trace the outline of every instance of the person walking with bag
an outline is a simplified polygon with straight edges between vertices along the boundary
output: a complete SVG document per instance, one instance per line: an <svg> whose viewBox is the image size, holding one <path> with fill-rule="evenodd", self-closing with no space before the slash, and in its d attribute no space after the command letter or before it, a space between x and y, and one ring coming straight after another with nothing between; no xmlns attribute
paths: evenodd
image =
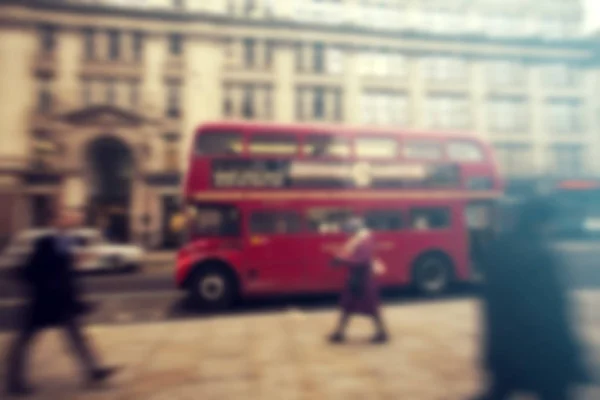
<svg viewBox="0 0 600 400"><path fill-rule="evenodd" d="M346 225L346 231L352 235L341 252L333 260L333 266L345 266L348 270L348 279L341 296L340 306L342 310L338 326L329 339L334 343L343 341L346 328L350 318L354 314L361 314L369 316L373 319L377 331L372 340L375 344L388 341L388 335L380 313L380 304L379 291L375 275L384 273L384 267L375 257L375 246L372 234L364 225L363 221L358 218L353 218Z"/></svg>
<svg viewBox="0 0 600 400"><path fill-rule="evenodd" d="M88 381L93 382L103 381L115 373L116 368L101 367L98 362L77 318L91 310L91 306L80 299L80 295L76 282L74 267L74 257L69 231L79 225L81 220L79 211L62 208L54 217L54 232L40 238L35 242L31 256L22 268L22 279L27 286L30 296L22 324L8 352L7 369L7 392L13 395L26 395L32 393L33 389L27 385L25 378L25 359L28 347L35 335L42 329L57 326L64 330L76 354L84 367Z"/></svg>

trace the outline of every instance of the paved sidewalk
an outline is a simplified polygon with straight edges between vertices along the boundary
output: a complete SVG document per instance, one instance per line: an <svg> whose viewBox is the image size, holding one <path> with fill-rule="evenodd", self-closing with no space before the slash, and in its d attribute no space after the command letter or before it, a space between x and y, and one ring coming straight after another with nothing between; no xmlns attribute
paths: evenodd
<svg viewBox="0 0 600 400"><path fill-rule="evenodd" d="M386 306L385 315L393 335L392 343L384 345L371 345L366 341L371 334L371 326L367 320L357 318L351 324L349 343L335 346L323 341L338 316L333 310L310 312L293 311L253 315L222 316L177 322L115 326L96 326L89 329L89 333L96 343L107 363L124 365L125 369L104 389L91 391L82 389L74 362L67 354L57 332L48 332L37 341L32 356L32 380L41 390L35 399L146 399L151 400L204 399L272 399L276 400L359 399L455 400L464 399L477 392L482 378L476 366L478 345L477 304L473 299L441 302ZM593 309L600 300L600 295L595 294L593 300L585 299L584 313ZM587 335L600 341L596 323L600 321L594 318ZM4 351L10 335L0 334L0 345ZM587 398L600 398L598 391Z"/></svg>

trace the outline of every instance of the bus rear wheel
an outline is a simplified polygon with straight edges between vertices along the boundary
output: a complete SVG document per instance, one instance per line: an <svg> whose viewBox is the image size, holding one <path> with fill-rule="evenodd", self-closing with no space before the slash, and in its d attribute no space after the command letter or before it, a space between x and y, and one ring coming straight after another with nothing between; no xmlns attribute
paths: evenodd
<svg viewBox="0 0 600 400"><path fill-rule="evenodd" d="M413 283L418 292L427 296L433 296L438 295L446 291L449 287L452 281L452 267L450 263L446 258L436 254L429 254L421 257L415 262L413 270Z"/></svg>
<svg viewBox="0 0 600 400"><path fill-rule="evenodd" d="M203 309L210 310L221 310L229 308L233 303L236 294L234 281L224 268L216 267L200 268L194 275L189 285L190 294L194 304Z"/></svg>

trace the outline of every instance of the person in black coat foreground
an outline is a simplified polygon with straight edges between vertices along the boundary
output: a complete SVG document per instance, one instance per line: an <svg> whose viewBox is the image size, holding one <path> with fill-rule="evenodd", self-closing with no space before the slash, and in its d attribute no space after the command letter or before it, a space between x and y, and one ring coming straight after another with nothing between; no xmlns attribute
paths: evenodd
<svg viewBox="0 0 600 400"><path fill-rule="evenodd" d="M54 217L54 232L40 238L35 242L31 256L22 268L22 279L29 291L29 300L20 329L8 353L7 376L7 388L10 395L27 395L33 390L26 384L24 376L26 351L34 335L44 328L56 326L62 327L71 343L74 351L79 357L85 369L90 382L97 382L105 380L115 372L116 368L100 367L82 331L77 317L90 311L92 307L81 300L76 281L73 256L68 230L78 226L81 219L78 211L63 209Z"/></svg>
<svg viewBox="0 0 600 400"><path fill-rule="evenodd" d="M573 384L591 382L585 366L579 344L573 329L568 298L561 276L561 263L548 246L546 236L552 228L554 210L550 202L544 199L535 199L522 206L520 210L517 224L513 229L500 235L485 251L483 262L485 281L483 288L483 360L490 379L489 391L478 399L507 399L516 391L531 391L544 400L563 400L569 398L568 391Z"/></svg>

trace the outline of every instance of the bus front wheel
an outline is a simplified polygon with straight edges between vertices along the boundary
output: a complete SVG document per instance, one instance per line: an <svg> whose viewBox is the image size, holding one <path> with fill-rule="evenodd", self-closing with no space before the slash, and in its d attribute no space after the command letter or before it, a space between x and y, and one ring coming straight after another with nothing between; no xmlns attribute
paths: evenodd
<svg viewBox="0 0 600 400"><path fill-rule="evenodd" d="M451 283L452 279L452 267L449 261L443 256L436 254L428 254L422 256L415 262L413 270L413 283L418 292L425 295L430 296L438 295L447 290Z"/></svg>
<svg viewBox="0 0 600 400"><path fill-rule="evenodd" d="M198 269L191 280L189 288L192 299L196 305L203 309L214 310L222 310L230 307L234 301L235 295L235 285L234 281L226 269L219 267L207 267Z"/></svg>

